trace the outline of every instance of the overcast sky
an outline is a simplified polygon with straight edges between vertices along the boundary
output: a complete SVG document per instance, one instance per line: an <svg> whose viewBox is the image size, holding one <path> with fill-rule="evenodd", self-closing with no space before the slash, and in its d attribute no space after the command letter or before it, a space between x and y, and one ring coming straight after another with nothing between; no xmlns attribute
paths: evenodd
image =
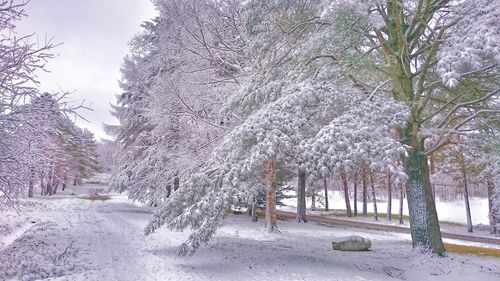
<svg viewBox="0 0 500 281"><path fill-rule="evenodd" d="M45 37L54 37L54 43L64 43L53 51L59 56L47 64L47 68L52 73L40 73L41 91L57 92L62 90L72 92L71 99L75 104L79 104L83 99L93 108L93 112L85 111L80 112L90 123L82 120L76 121L79 126L88 128L95 134L96 138L110 138L103 132L102 123L118 123L109 113L109 103L116 103L115 95L120 92L117 81L120 77L119 71L123 57L128 53L128 43L132 36L141 30L140 23L155 16L153 4L148 0L32 0L25 9L28 16L18 23L18 33L23 34L37 33L38 38L43 41Z"/></svg>

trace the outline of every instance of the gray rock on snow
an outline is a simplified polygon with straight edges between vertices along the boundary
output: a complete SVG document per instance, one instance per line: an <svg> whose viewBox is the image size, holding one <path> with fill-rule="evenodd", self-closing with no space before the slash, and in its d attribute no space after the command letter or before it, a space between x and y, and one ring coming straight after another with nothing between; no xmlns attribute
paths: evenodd
<svg viewBox="0 0 500 281"><path fill-rule="evenodd" d="M334 238L332 242L332 245L334 250L348 251L367 251L371 246L371 241L362 237L354 235L351 236L339 238Z"/></svg>

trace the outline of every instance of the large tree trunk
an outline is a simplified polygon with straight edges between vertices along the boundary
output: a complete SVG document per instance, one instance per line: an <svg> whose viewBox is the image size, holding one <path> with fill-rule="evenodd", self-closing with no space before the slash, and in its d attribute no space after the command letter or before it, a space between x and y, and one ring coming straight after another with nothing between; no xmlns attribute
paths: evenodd
<svg viewBox="0 0 500 281"><path fill-rule="evenodd" d="M352 213L350 203L349 193L347 176L345 172L342 172L341 174L342 184L343 182L344 194L345 202L346 206L347 214L348 217L352 217Z"/></svg>
<svg viewBox="0 0 500 281"><path fill-rule="evenodd" d="M403 214L404 198L404 188L403 184L400 184L399 193L399 198L400 202L399 207L399 224L404 224L403 218Z"/></svg>
<svg viewBox="0 0 500 281"><path fill-rule="evenodd" d="M323 178L324 188L325 205L325 211L329 211L329 207L328 194L328 190L327 181L326 177Z"/></svg>
<svg viewBox="0 0 500 281"><path fill-rule="evenodd" d="M495 210L494 211L495 205L495 186L492 180L491 179L487 179L488 200L489 210L490 231L491 234L498 234L498 229L496 226L499 222L499 218L495 215L497 214Z"/></svg>
<svg viewBox="0 0 500 281"><path fill-rule="evenodd" d="M445 252L433 195L431 186L428 162L424 150L423 140L417 136L418 129L414 127L415 125L409 124L405 131L405 138L408 139L411 146L408 156L405 160L405 168L408 178L406 191L410 218L410 225L413 248L420 248L426 251L431 251L442 256Z"/></svg>
<svg viewBox="0 0 500 281"><path fill-rule="evenodd" d="M388 173L387 178L387 189L388 193L387 202L387 217L390 222L392 219L392 180L391 175L392 174Z"/></svg>
<svg viewBox="0 0 500 281"><path fill-rule="evenodd" d="M305 197L306 189L306 174L304 169L299 168L298 171L298 177L297 198L297 208L296 221L300 223L301 222L307 222L306 213L306 195Z"/></svg>
<svg viewBox="0 0 500 281"><path fill-rule="evenodd" d="M356 218L358 214L357 205L358 194L357 187L357 172L354 176L354 215Z"/></svg>
<svg viewBox="0 0 500 281"><path fill-rule="evenodd" d="M370 182L372 194L373 200L374 212L374 216L375 220L378 220L378 218L377 203L376 196L374 182L373 178L373 174L370 170Z"/></svg>
<svg viewBox="0 0 500 281"><path fill-rule="evenodd" d="M471 213L469 200L468 189L467 179L466 168L463 153L460 157L460 165L461 171L464 187L464 199L465 203L466 211L467 226L468 232L473 232L473 227L471 217Z"/></svg>
<svg viewBox="0 0 500 281"><path fill-rule="evenodd" d="M365 167L363 167L362 170L362 196L363 206L362 217L365 218L367 217L367 173Z"/></svg>
<svg viewBox="0 0 500 281"><path fill-rule="evenodd" d="M266 223L266 228L268 232L273 232L278 230L277 226L276 211L276 191L277 187L276 170L276 158L274 157L268 164L266 171L266 178L270 181L270 185L266 193L266 213L265 217Z"/></svg>

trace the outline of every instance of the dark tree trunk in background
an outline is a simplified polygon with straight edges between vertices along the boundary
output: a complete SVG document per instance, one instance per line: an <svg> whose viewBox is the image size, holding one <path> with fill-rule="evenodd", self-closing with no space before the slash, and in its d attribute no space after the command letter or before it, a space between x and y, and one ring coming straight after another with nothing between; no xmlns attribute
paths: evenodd
<svg viewBox="0 0 500 281"><path fill-rule="evenodd" d="M34 196L34 190L35 172L33 168L30 169L29 186L28 193L28 197L31 198Z"/></svg>
<svg viewBox="0 0 500 281"><path fill-rule="evenodd" d="M179 177L175 177L174 180L173 186L174 188L174 192L178 190L179 188L180 181Z"/></svg>
<svg viewBox="0 0 500 281"><path fill-rule="evenodd" d="M460 165L461 171L464 187L464 199L465 203L466 211L467 226L468 232L473 232L473 227L471 217L471 213L469 200L468 187L466 169L465 162L463 154L462 154L460 158Z"/></svg>
<svg viewBox="0 0 500 281"><path fill-rule="evenodd" d="M363 206L362 217L366 218L367 216L367 172L365 168L363 166L362 173L362 196Z"/></svg>
<svg viewBox="0 0 500 281"><path fill-rule="evenodd" d="M354 176L354 216L356 217L358 216L357 203L358 196L357 185L357 172Z"/></svg>
<svg viewBox="0 0 500 281"><path fill-rule="evenodd" d="M266 193L266 215L265 213L266 227L267 231L270 232L278 231L276 215L276 191L277 187L276 170L276 158L274 157L268 164L266 171L266 178L270 181L270 185Z"/></svg>
<svg viewBox="0 0 500 281"><path fill-rule="evenodd" d="M375 189L373 175L373 174L370 170L370 182L372 194L372 197L374 209L374 216L375 220L378 220L378 216L377 205Z"/></svg>
<svg viewBox="0 0 500 281"><path fill-rule="evenodd" d="M62 190L64 191L66 189L67 185L67 175L68 174L64 173L63 181Z"/></svg>
<svg viewBox="0 0 500 281"><path fill-rule="evenodd" d="M78 179L78 175L79 174L75 175L73 182L73 186L76 186L77 184Z"/></svg>
<svg viewBox="0 0 500 281"><path fill-rule="evenodd" d="M46 183L47 189L47 195L52 196L53 194L53 186L52 188L53 180L53 165L52 163L49 167L49 169L47 175L47 185Z"/></svg>
<svg viewBox="0 0 500 281"><path fill-rule="evenodd" d="M392 219L392 180L391 175L392 174L388 173L387 178L387 189L388 193L387 204L387 217L390 222Z"/></svg>
<svg viewBox="0 0 500 281"><path fill-rule="evenodd" d="M499 223L500 218L496 216L500 215L499 214L499 210L495 210L495 185L492 179L490 177L488 180L487 178L488 199L489 210L490 232L491 234L495 234L496 237L500 234L499 231L500 229L495 226Z"/></svg>
<svg viewBox="0 0 500 281"><path fill-rule="evenodd" d="M348 181L347 176L345 172L342 172L341 174L342 184L343 182L344 194L345 202L346 206L347 214L348 217L352 217L352 213L350 203L349 192L348 185Z"/></svg>
<svg viewBox="0 0 500 281"><path fill-rule="evenodd" d="M315 197L316 195L314 190L312 190L311 197L311 210L314 211L316 210L316 199Z"/></svg>
<svg viewBox="0 0 500 281"><path fill-rule="evenodd" d="M399 207L399 224L404 224L403 217L404 198L404 189L403 184L400 184L399 193L399 198L400 202Z"/></svg>
<svg viewBox="0 0 500 281"><path fill-rule="evenodd" d="M252 204L251 211L251 219L252 217L251 221L253 222L257 222L258 221L257 210L258 206L257 204L257 200L255 199Z"/></svg>
<svg viewBox="0 0 500 281"><path fill-rule="evenodd" d="M300 168L298 169L297 202L297 209L296 220L298 223L303 222L307 222L306 213L306 176L305 170L304 170Z"/></svg>
<svg viewBox="0 0 500 281"><path fill-rule="evenodd" d="M328 192L327 180L325 176L323 180L324 188L325 204L325 211L328 211L329 209Z"/></svg>

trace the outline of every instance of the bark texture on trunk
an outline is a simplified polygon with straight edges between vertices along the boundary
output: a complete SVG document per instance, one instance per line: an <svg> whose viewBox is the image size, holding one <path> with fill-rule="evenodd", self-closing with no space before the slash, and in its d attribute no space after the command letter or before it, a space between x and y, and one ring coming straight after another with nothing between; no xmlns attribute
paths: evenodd
<svg viewBox="0 0 500 281"><path fill-rule="evenodd" d="M307 222L306 213L306 195L305 197L306 189L306 174L304 170L300 168L298 169L297 202L297 209L296 220L298 223L303 222Z"/></svg>
<svg viewBox="0 0 500 281"><path fill-rule="evenodd" d="M344 191L344 197L346 206L347 214L348 217L352 217L352 213L350 203L349 192L348 185L348 181L347 176L345 172L342 172L341 175Z"/></svg>
<svg viewBox="0 0 500 281"><path fill-rule="evenodd" d="M500 229L495 226L499 223L499 219L500 219L497 215L498 210L495 210L495 187L494 183L492 179L487 179L488 199L489 210L490 232L491 234L495 234L497 236L499 235L499 231Z"/></svg>
<svg viewBox="0 0 500 281"><path fill-rule="evenodd" d="M409 133L407 128L405 137L410 139L411 146L408 157L405 160L405 168L408 179L406 189L409 213L412 242L414 248L420 248L425 251L430 251L440 255L444 255L445 251L435 205L430 179L429 168L427 158L424 152L424 147L423 140L419 139L415 134ZM411 124L407 126L411 129Z"/></svg>
<svg viewBox="0 0 500 281"><path fill-rule="evenodd" d="M266 224L266 231L271 232L278 231L276 215L276 191L277 187L276 168L276 159L275 157L268 163L266 171L266 178L270 181L270 185L266 193L266 212L265 216Z"/></svg>
<svg viewBox="0 0 500 281"><path fill-rule="evenodd" d="M252 202L251 215L251 220L252 222L256 222L258 221L257 210L257 202L255 199L253 203Z"/></svg>

